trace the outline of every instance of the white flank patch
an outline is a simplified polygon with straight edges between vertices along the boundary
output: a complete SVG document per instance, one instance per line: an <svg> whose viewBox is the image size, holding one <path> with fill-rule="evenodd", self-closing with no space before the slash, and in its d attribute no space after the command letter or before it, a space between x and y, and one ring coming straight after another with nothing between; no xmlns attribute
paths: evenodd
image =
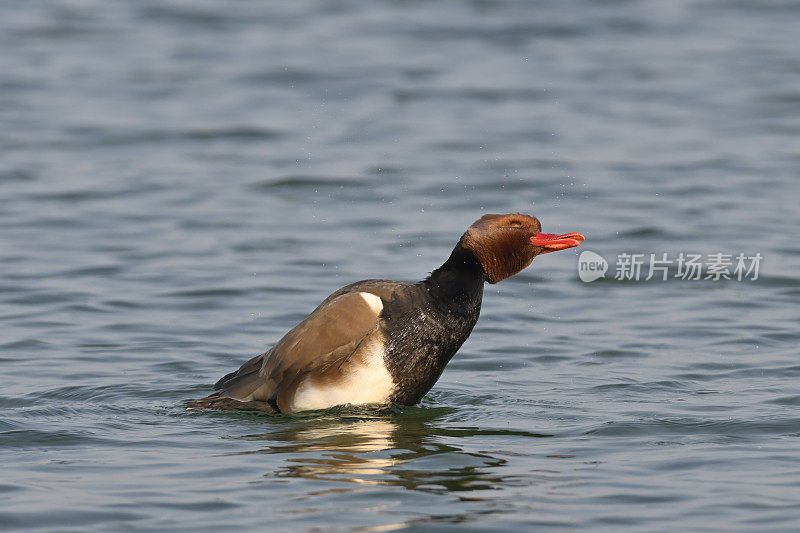
<svg viewBox="0 0 800 533"><path fill-rule="evenodd" d="M373 294L364 292L360 292L359 294L366 302L375 313L377 315L382 311L383 307L381 298Z"/></svg>
<svg viewBox="0 0 800 533"><path fill-rule="evenodd" d="M388 403L391 394L395 388L395 384L383 361L383 346L381 342L372 341L371 345L362 350L366 365L354 365L349 369L349 373L336 383L322 386L317 386L308 378L299 386L294 396L291 407L291 412L322 409L344 404L359 405Z"/></svg>

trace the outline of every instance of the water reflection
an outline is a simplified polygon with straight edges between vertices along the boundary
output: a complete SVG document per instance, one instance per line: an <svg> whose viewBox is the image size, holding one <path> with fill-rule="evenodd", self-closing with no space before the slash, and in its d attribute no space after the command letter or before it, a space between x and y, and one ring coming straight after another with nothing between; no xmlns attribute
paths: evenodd
<svg viewBox="0 0 800 533"><path fill-rule="evenodd" d="M268 478L300 478L346 482L361 485L388 485L423 491L439 493L462 491L487 490L518 483L518 476L503 476L499 469L508 463L506 459L483 452L469 452L453 444L454 438L481 435L515 435L529 437L544 437L549 436L521 432L491 431L468 428L441 427L436 420L443 410L419 408L410 413L314 419L285 420L265 433L243 437L250 440L267 442L264 447L245 453L278 454L286 455L283 464L274 471L263 474Z"/></svg>
<svg viewBox="0 0 800 533"><path fill-rule="evenodd" d="M271 446L267 453L288 453L292 455L285 460L287 464L271 476L280 477L299 477L313 479L332 479L354 483L376 485L385 483L384 477L389 475L389 469L402 461L389 454L377 453L394 448L392 434L397 428L396 424L385 419L343 421L339 424L328 424L298 429L284 433L283 437L294 438L294 444Z"/></svg>

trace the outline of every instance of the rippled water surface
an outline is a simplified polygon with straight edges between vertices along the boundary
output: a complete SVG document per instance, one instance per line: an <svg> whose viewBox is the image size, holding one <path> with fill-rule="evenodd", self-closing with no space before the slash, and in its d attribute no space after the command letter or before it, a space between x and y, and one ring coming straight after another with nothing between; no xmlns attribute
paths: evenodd
<svg viewBox="0 0 800 533"><path fill-rule="evenodd" d="M798 351L800 147L800 6L790 1L334 1L261 2L60 0L0 3L0 496L0 528L9 530L150 531L462 529L795 531L800 507L800 362ZM549 232L581 231L589 238L581 248L540 257L522 274L486 289L482 319L421 406L383 411L343 409L295 416L186 412L181 402L207 394L214 381L275 341L337 287L369 276L417 281L442 262L465 227L485 212L535 213ZM613 280L619 253L763 254L758 280L681 280L673 267L668 280ZM612 263L605 279L586 284L578 279L578 252L596 251Z"/></svg>

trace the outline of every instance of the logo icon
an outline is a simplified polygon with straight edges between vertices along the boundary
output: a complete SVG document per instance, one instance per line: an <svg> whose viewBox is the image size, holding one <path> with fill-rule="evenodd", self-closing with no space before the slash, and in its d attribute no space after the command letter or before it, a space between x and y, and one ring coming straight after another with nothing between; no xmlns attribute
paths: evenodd
<svg viewBox="0 0 800 533"><path fill-rule="evenodd" d="M591 282L603 277L608 269L608 263L603 257L596 253L585 249L580 255L578 262L578 273L582 282Z"/></svg>

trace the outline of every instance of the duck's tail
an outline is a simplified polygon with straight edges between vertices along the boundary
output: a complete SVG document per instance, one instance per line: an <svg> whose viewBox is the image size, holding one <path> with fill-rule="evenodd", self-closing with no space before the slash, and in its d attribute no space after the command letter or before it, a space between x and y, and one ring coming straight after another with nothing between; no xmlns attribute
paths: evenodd
<svg viewBox="0 0 800 533"><path fill-rule="evenodd" d="M250 411L259 411L269 413L275 413L279 412L271 403L263 401L240 401L233 398L220 396L219 392L203 398L185 401L184 405L187 410L227 410Z"/></svg>

